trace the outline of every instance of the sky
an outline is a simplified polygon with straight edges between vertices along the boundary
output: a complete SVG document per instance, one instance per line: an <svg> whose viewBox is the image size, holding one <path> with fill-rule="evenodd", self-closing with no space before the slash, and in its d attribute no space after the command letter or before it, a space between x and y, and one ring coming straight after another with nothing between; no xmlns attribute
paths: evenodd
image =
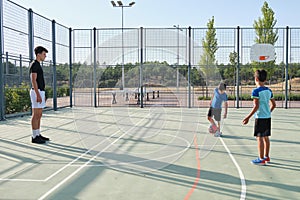
<svg viewBox="0 0 300 200"><path fill-rule="evenodd" d="M265 0L171 0L135 0L135 6L128 8L124 8L124 28L136 28L140 27L149 28L153 27L162 28L174 27L172 25L178 25L181 27L186 27L190 26L194 28L205 27L208 21L213 15L215 19L215 27L252 27L255 20L262 16L261 9ZM32 8L34 12L55 21L68 27L77 28L121 28L121 8L114 8L109 0L16 0L10 0L26 8ZM274 12L277 23L276 27L300 27L300 14L299 10L300 4L300 0L289 0L285 1L279 0L266 0ZM132 0L122 0L124 5L128 5Z"/></svg>

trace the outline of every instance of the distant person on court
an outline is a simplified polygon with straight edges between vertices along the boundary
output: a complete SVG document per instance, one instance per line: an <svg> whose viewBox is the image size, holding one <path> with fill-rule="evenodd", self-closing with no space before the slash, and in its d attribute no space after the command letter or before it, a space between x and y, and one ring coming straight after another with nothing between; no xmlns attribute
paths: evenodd
<svg viewBox="0 0 300 200"><path fill-rule="evenodd" d="M210 129L214 129L212 131L213 134L215 131L215 136L219 137L220 135L221 137L222 133L220 130L220 125L222 109L222 105L224 102L225 109L223 117L224 119L227 117L228 103L227 104L228 98L226 92L226 84L224 83L220 83L218 87L214 89L214 93L210 102L210 107L208 113L208 120L210 123ZM217 122L217 126L216 124Z"/></svg>
<svg viewBox="0 0 300 200"><path fill-rule="evenodd" d="M40 126L42 114L42 110L45 106L46 104L45 93L45 83L44 79L43 70L40 64L41 62L45 60L46 56L46 53L48 53L47 49L41 46L37 46L34 50L36 57L36 59L30 63L30 75L32 87L30 91L30 95L32 108L32 116L31 120L32 132L32 143L42 144L49 140L50 139L41 135Z"/></svg>
<svg viewBox="0 0 300 200"><path fill-rule="evenodd" d="M275 109L276 105L273 95L272 90L267 87L264 84L267 78L267 72L264 70L256 70L255 75L255 81L257 88L253 89L251 97L253 98L253 107L250 113L244 118L242 122L244 125L248 123L249 119L254 115L255 119L254 132L254 136L256 137L258 144L258 148L259 158L252 160L252 164L261 165L265 165L265 163L270 162L269 152L270 150L270 145L269 136L271 136L271 112Z"/></svg>

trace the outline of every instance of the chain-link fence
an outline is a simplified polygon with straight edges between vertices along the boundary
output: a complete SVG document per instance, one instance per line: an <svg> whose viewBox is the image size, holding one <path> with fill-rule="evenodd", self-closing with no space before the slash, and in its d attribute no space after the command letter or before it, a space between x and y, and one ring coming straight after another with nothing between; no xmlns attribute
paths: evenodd
<svg viewBox="0 0 300 200"><path fill-rule="evenodd" d="M75 105L86 106L140 106L140 87L144 86L143 106L159 105L164 106L207 107L214 88L223 80L228 86L229 107L252 107L251 92L255 85L253 75L255 69L267 66L254 64L250 60L250 48L255 42L256 33L254 28L216 28L217 48L214 65L209 63L203 55L206 47L202 40L206 37L208 29L204 28L177 28L104 29L78 30L73 30L74 44L74 64L78 65L79 72L74 80ZM297 53L297 29L277 28L278 40L274 45L276 53L276 62L268 70L269 76L266 85L272 89L277 102L278 107L299 107L297 89L299 73L299 64L292 59ZM288 66L290 76L286 77L286 66ZM154 97L159 92L159 98ZM236 55L235 60L230 57ZM288 81L288 90L285 89Z"/></svg>
<svg viewBox="0 0 300 200"><path fill-rule="evenodd" d="M46 92L47 100L46 109L55 109L63 107L70 106L70 58L70 32L69 28L57 23L53 20L50 20L34 12L30 9L26 9L10 1L1 1L1 79L1 97L0 102L2 110L1 117L19 114L29 113L31 109L29 93L31 86L29 74L29 64L34 58L34 54L33 50L35 46L40 45L48 49L47 59L42 64L46 85Z"/></svg>
<svg viewBox="0 0 300 200"><path fill-rule="evenodd" d="M248 107L252 106L250 95L254 85L253 73L256 68L267 67L250 61L250 48L255 43L256 33L254 28L215 28L215 37L217 41L213 63L204 53L210 49L205 42L209 29L205 28L184 28L179 26L170 28L129 28L93 29L70 29L8 0L1 0L1 22L0 43L1 47L0 94L1 119L11 114L29 112L30 108L29 92L30 84L28 69L30 61L34 59L33 50L36 45L41 45L47 48L49 52L43 66L46 81L47 107L55 110L60 107L71 106L131 106L136 107L153 106L192 107L207 107L214 88L222 81L228 85L229 107ZM269 75L267 85L273 90L278 107L291 108L300 107L300 50L300 28L276 28L278 38L275 44L276 60L273 65L267 68Z"/></svg>

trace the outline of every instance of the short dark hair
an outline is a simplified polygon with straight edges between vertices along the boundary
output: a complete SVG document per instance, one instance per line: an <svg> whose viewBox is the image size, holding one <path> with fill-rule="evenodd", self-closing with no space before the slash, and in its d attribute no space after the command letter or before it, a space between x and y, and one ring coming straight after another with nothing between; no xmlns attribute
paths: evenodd
<svg viewBox="0 0 300 200"><path fill-rule="evenodd" d="M261 70L256 70L255 73L255 78L259 78L257 79L261 82L265 82L267 78L267 72L263 69Z"/></svg>
<svg viewBox="0 0 300 200"><path fill-rule="evenodd" d="M42 53L44 50L47 54L48 52L49 51L45 48L41 46L38 46L34 49L35 55Z"/></svg>
<svg viewBox="0 0 300 200"><path fill-rule="evenodd" d="M222 91L226 90L226 84L224 83L220 83L218 87L218 89Z"/></svg>

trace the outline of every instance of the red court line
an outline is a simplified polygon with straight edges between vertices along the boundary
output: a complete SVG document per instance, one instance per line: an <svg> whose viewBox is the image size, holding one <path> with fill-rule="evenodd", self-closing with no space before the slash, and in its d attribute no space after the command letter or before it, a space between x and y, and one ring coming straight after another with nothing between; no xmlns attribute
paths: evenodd
<svg viewBox="0 0 300 200"><path fill-rule="evenodd" d="M195 133L194 138L194 144L196 151L197 168L197 173L196 178L193 185L185 197L184 200L188 200L194 191L198 184L200 179L200 159L198 146L197 141L197 137Z"/></svg>

